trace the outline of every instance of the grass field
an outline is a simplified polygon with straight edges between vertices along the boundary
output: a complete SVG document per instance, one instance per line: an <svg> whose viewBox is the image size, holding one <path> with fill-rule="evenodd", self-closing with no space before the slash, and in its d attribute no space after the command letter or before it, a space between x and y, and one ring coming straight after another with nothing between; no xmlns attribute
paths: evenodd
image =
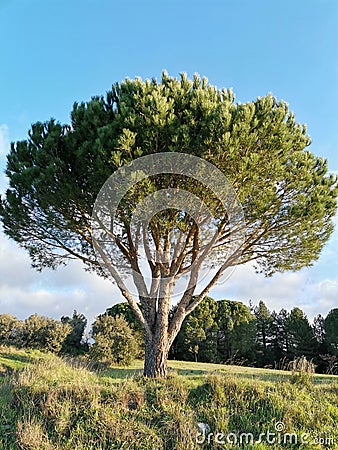
<svg viewBox="0 0 338 450"><path fill-rule="evenodd" d="M169 373L175 373L186 377L192 380L200 380L203 376L211 373L216 374L232 375L249 380L272 381L282 381L290 378L290 372L281 370L268 369L240 366L205 363L199 363L184 361L178 361L172 360L168 362L169 369ZM143 361L134 361L132 365L124 368L118 367L113 367L105 373L116 380L122 380L127 376L140 376L143 371ZM314 384L330 384L338 380L338 376L332 375L313 374L313 380Z"/></svg>
<svg viewBox="0 0 338 450"><path fill-rule="evenodd" d="M0 348L0 448L5 450L118 449L180 450L201 449L309 449L338 448L338 377L300 374L270 370L221 365L170 361L170 373L167 380L145 381L142 377L142 361L137 361L129 368L115 367L95 372L77 361L65 360L42 352Z"/></svg>

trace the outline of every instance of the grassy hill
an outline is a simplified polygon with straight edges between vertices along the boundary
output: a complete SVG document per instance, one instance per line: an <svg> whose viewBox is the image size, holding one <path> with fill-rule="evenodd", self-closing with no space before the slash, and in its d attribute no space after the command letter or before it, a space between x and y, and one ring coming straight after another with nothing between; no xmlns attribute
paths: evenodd
<svg viewBox="0 0 338 450"><path fill-rule="evenodd" d="M63 359L36 351L27 351L1 348L0 353L0 448L32 450L46 449L82 449L145 449L149 450L172 449L182 450L199 449L307 449L338 448L338 377L301 374L241 367L171 361L169 379L158 381L145 381L141 375L142 361L137 361L129 368L116 367L94 372L79 361Z"/></svg>

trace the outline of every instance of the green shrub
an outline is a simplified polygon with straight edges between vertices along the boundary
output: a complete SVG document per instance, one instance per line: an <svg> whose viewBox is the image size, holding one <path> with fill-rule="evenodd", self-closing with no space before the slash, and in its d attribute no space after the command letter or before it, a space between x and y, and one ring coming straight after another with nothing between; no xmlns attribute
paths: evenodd
<svg viewBox="0 0 338 450"><path fill-rule="evenodd" d="M95 341L90 350L90 357L98 361L123 365L127 365L130 364L132 360L136 358L140 350L140 344L133 331L129 326L126 320L121 316L112 317L107 314L102 315L97 317L92 328L92 335Z"/></svg>
<svg viewBox="0 0 338 450"><path fill-rule="evenodd" d="M21 329L21 335L18 344L23 347L33 348L45 350L55 353L59 353L62 347L63 343L67 336L71 331L70 325L61 323L61 322L54 319L34 314L24 321L24 325Z"/></svg>

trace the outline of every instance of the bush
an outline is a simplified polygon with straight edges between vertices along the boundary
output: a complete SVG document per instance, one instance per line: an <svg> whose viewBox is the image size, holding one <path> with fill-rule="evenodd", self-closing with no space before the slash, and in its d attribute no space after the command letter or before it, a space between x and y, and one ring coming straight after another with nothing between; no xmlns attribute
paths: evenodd
<svg viewBox="0 0 338 450"><path fill-rule="evenodd" d="M114 363L122 365L127 365L131 363L131 361L137 357L140 351L140 344L139 340L124 318L119 316L115 317L112 317L107 314L102 315L97 317L92 328L92 335L95 341L90 350L90 357L101 362Z"/></svg>
<svg viewBox="0 0 338 450"><path fill-rule="evenodd" d="M71 331L71 327L67 324L63 324L59 321L36 314L32 314L29 318L25 320L23 325L18 335L16 344L20 347L33 348L50 351L54 353L59 353L66 338Z"/></svg>
<svg viewBox="0 0 338 450"><path fill-rule="evenodd" d="M15 345L17 340L17 336L19 331L22 326L22 322L15 317L9 314L0 314L0 345Z"/></svg>
<svg viewBox="0 0 338 450"><path fill-rule="evenodd" d="M71 326L60 322L54 319L34 314L25 320L20 320L8 314L2 314L0 317L0 345L13 346L21 348L33 348L50 351L54 353L59 353L65 340L71 331Z"/></svg>

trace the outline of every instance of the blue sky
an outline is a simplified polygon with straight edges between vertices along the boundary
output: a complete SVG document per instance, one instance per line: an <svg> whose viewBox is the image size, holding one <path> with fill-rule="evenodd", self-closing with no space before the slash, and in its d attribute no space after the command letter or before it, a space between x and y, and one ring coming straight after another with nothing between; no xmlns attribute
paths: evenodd
<svg viewBox="0 0 338 450"><path fill-rule="evenodd" d="M31 123L52 117L66 123L74 101L89 100L92 95L104 94L114 82L137 76L144 78L159 77L164 68L173 76L186 71L190 77L197 72L219 87L232 87L238 101L244 102L271 92L279 99L287 101L299 122L306 123L313 142L311 151L328 159L330 171L338 171L338 2L334 0L267 1L263 0L228 0L156 2L152 0L122 2L103 0L0 0L1 89L0 110L0 168L3 172L9 141L25 138ZM29 260L16 246L0 235L0 312L12 312L22 318L36 312L58 317L62 314L71 314L74 306L91 319L120 298L117 292L105 283L84 273L77 264L56 273L36 274L29 266ZM337 233L327 246L320 260L312 269L293 274L279 275L268 281L253 274L249 268L239 268L229 282L215 289L214 297L230 297L245 301L264 299L271 308L301 306L311 316L319 312L326 314L331 307L338 306ZM18 283L18 269L21 275Z"/></svg>

